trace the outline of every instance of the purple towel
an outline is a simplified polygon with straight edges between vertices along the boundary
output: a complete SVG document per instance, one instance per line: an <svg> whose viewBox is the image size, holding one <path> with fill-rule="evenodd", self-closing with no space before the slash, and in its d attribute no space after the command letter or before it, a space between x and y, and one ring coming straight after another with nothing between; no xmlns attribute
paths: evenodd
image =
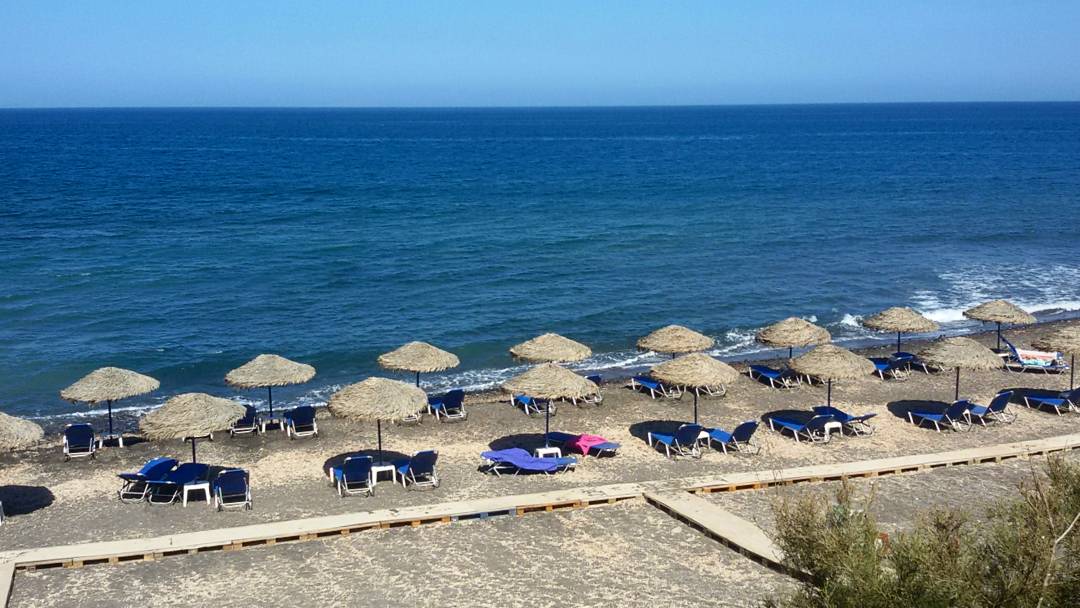
<svg viewBox="0 0 1080 608"><path fill-rule="evenodd" d="M525 450L520 448L507 449L482 452L481 456L493 462L510 464L520 469L529 471L548 472L554 472L576 462L575 458L542 458L534 457Z"/></svg>

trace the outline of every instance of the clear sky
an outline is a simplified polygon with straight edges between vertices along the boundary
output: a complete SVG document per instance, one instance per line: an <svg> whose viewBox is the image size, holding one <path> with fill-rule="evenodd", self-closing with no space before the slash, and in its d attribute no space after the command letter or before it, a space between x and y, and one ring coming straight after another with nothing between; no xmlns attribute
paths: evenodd
<svg viewBox="0 0 1080 608"><path fill-rule="evenodd" d="M1023 100L1080 100L1080 0L1054 1L953 0L677 1L464 1L424 2L177 0L0 0L0 107L111 106L483 106L693 104L896 101Z"/></svg>

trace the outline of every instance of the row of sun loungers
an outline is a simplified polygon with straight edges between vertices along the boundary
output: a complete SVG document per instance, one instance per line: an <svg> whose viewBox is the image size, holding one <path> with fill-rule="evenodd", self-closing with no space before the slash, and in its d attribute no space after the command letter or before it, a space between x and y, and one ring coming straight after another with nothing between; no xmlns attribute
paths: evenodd
<svg viewBox="0 0 1080 608"><path fill-rule="evenodd" d="M756 421L746 421L738 426L730 433L718 428L708 428L695 424L686 424L679 427L674 434L651 432L647 434L647 442L650 447L658 448L662 446L668 458L688 457L697 458L701 457L701 447L718 448L725 454L730 450L752 454L759 452L760 448L752 442L752 436L760 424Z"/></svg>
<svg viewBox="0 0 1080 608"><path fill-rule="evenodd" d="M207 492L207 502L213 501L214 507L220 510L236 508L252 509L252 500L247 471L239 469L230 469L219 472L210 482L210 466L200 463L179 463L176 459L160 457L148 461L138 472L117 474L124 483L118 491L119 500L126 503L147 503L157 505L175 504L186 490L196 489Z"/></svg>
<svg viewBox="0 0 1080 608"><path fill-rule="evenodd" d="M340 496L353 495L373 495L377 484L376 469L387 463L376 463L370 455L348 457L340 465L332 467L329 472L331 481ZM399 479L403 487L410 489L427 487L435 488L441 485L437 470L438 451L434 450L425 450L417 453L410 458L389 463L395 480Z"/></svg>

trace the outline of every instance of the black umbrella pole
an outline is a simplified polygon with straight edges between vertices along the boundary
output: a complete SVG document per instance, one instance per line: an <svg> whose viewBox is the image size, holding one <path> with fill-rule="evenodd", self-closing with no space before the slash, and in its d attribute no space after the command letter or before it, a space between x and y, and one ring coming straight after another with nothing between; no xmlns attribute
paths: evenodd
<svg viewBox="0 0 1080 608"><path fill-rule="evenodd" d="M544 435L545 447L550 447L549 439L550 427L550 400L545 407L545 433Z"/></svg>
<svg viewBox="0 0 1080 608"><path fill-rule="evenodd" d="M416 378L415 376L416 386L419 387L420 385L420 372L416 372Z"/></svg>
<svg viewBox="0 0 1080 608"><path fill-rule="evenodd" d="M793 347L790 347L789 345L789 360L793 358Z"/></svg>
<svg viewBox="0 0 1080 608"><path fill-rule="evenodd" d="M694 425L698 424L698 392L696 389L694 392Z"/></svg>
<svg viewBox="0 0 1080 608"><path fill-rule="evenodd" d="M273 414L272 390L272 387L267 387L268 389L268 401L269 413L271 417Z"/></svg>
<svg viewBox="0 0 1080 608"><path fill-rule="evenodd" d="M1074 390L1075 366L1075 354L1073 354L1071 358L1070 373L1070 391Z"/></svg>
<svg viewBox="0 0 1080 608"><path fill-rule="evenodd" d="M380 464L383 460L382 440L381 431L381 418L377 422L377 433L378 457L378 461Z"/></svg>
<svg viewBox="0 0 1080 608"><path fill-rule="evenodd" d="M959 400L960 376L960 368L957 366L956 371L955 391L954 402Z"/></svg>
<svg viewBox="0 0 1080 608"><path fill-rule="evenodd" d="M193 437L191 437L192 451L192 463L196 463L197 462L196 457L196 439L193 435Z"/></svg>
<svg viewBox="0 0 1080 608"><path fill-rule="evenodd" d="M828 379L827 388L827 405L831 407L831 393L832 379L830 378Z"/></svg>
<svg viewBox="0 0 1080 608"><path fill-rule="evenodd" d="M1001 341L1002 337L1001 330L1001 323L997 321L997 349L1000 350L1001 348Z"/></svg>
<svg viewBox="0 0 1080 608"><path fill-rule="evenodd" d="M897 348L896 352L899 353L901 352L901 332L897 331Z"/></svg>
<svg viewBox="0 0 1080 608"><path fill-rule="evenodd" d="M111 406L112 400L107 400L108 415L109 425L109 435L112 436L114 431L113 430L113 419Z"/></svg>

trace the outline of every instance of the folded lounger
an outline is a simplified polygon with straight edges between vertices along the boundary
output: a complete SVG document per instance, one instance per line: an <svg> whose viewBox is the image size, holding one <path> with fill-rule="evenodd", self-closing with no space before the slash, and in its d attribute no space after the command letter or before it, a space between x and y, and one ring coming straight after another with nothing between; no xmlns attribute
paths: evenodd
<svg viewBox="0 0 1080 608"><path fill-rule="evenodd" d="M530 416L543 416L548 409L551 415L556 415L556 406L553 401L531 397L523 394L518 394L511 397L511 403L516 407L521 407L526 414Z"/></svg>
<svg viewBox="0 0 1080 608"><path fill-rule="evenodd" d="M884 381L887 375L893 379L900 379L906 377L909 364L910 363L893 358L881 357L872 357L868 359L875 365L875 373Z"/></svg>
<svg viewBox="0 0 1080 608"><path fill-rule="evenodd" d="M317 436L318 432L316 417L316 412L314 406L300 406L289 411L286 417L287 421L286 430L289 438L293 439L298 437Z"/></svg>
<svg viewBox="0 0 1080 608"><path fill-rule="evenodd" d="M548 475L573 469L577 463L577 459L572 457L553 457L543 458L535 457L523 449L519 448L508 448L510 449L486 451L480 455L485 461L483 468L485 472L495 473L498 477L505 473L511 473L517 475L522 472L532 472L543 473Z"/></svg>
<svg viewBox="0 0 1080 608"><path fill-rule="evenodd" d="M842 430L847 431L854 435L869 435L873 433L874 427L868 423L868 420L876 416L876 413L869 413L855 416L831 406L817 406L813 408L814 414L825 415L831 415L843 426Z"/></svg>
<svg viewBox="0 0 1080 608"><path fill-rule="evenodd" d="M147 501L151 504L170 504L176 501L180 495L184 485L202 482L207 479L209 472L209 466L201 463L184 463L166 474L163 478L146 482L149 487Z"/></svg>
<svg viewBox="0 0 1080 608"><path fill-rule="evenodd" d="M98 442L92 427L88 424L74 424L66 427L63 432L63 453L66 460L81 457L88 457L95 458Z"/></svg>
<svg viewBox="0 0 1080 608"><path fill-rule="evenodd" d="M465 420L467 417L467 413L464 407L464 400L465 394L463 390L459 389L454 389L441 396L430 397L428 403L428 411L435 417L437 421L452 421Z"/></svg>
<svg viewBox="0 0 1080 608"><path fill-rule="evenodd" d="M798 443L801 437L813 443L818 442L825 442L829 441L829 435L826 431L825 425L831 423L838 422L832 415L816 415L804 422L780 416L771 416L767 418L771 429L782 434L785 430L791 433Z"/></svg>
<svg viewBox="0 0 1080 608"><path fill-rule="evenodd" d="M942 412L908 410L909 421L920 427L927 422L931 422L939 433L943 425L955 431L961 431L970 428L971 423L968 415L969 403L965 400L960 400L950 405Z"/></svg>
<svg viewBox="0 0 1080 608"><path fill-rule="evenodd" d="M725 455L729 448L739 452L754 454L760 452L760 447L750 440L759 426L758 420L750 420L739 424L731 434L719 428L704 429L708 434L708 445L718 444Z"/></svg>
<svg viewBox="0 0 1080 608"><path fill-rule="evenodd" d="M763 382L767 382L773 388L791 388L790 375L786 372L763 365L751 365L749 368L749 374L750 378Z"/></svg>
<svg viewBox="0 0 1080 608"><path fill-rule="evenodd" d="M137 473L121 473L117 475L124 481L123 485L118 491L118 497L121 502L133 503L145 500L150 487L148 482L161 480L178 465L178 460L171 458L159 457L148 461Z"/></svg>
<svg viewBox="0 0 1080 608"><path fill-rule="evenodd" d="M630 387L635 390L643 391L648 391L652 399L656 399L658 396L668 398L677 398L681 397L681 392L678 388L671 386L667 386L660 382L644 376L635 376L631 378Z"/></svg>
<svg viewBox="0 0 1080 608"><path fill-rule="evenodd" d="M596 456L614 456L621 445L615 442L610 441L600 436L587 434L579 435L561 432L549 432L545 437L547 441L561 445L566 448L575 450L586 456L591 452L595 452Z"/></svg>
<svg viewBox="0 0 1080 608"><path fill-rule="evenodd" d="M964 400L968 408L968 418L973 423L977 421L985 427L987 422L999 422L1010 423L1014 421L1016 416L1012 412L1008 411L1008 406L1013 394L1013 391L1000 391L992 400L988 406L984 406L967 400Z"/></svg>
<svg viewBox="0 0 1080 608"><path fill-rule="evenodd" d="M229 429L230 436L234 436L239 434L258 433L260 426L260 419L256 408L248 404L245 408L245 413L244 417L236 421Z"/></svg>
<svg viewBox="0 0 1080 608"><path fill-rule="evenodd" d="M596 394L586 396L580 399L583 403L598 405L602 403L603 399L602 393L598 391ZM588 380L594 383L599 387L603 381L600 375L590 375L585 377Z"/></svg>
<svg viewBox="0 0 1080 608"><path fill-rule="evenodd" d="M1019 349L1009 341L1003 337L1002 340L1007 347L1005 362L1007 368L1014 371L1040 371L1044 373L1059 373L1070 370L1069 366L1064 360L1061 353Z"/></svg>
<svg viewBox="0 0 1080 608"><path fill-rule="evenodd" d="M251 510L252 502L248 472L240 469L229 469L218 474L212 485L212 491L215 507L218 511L229 509L242 509Z"/></svg>
<svg viewBox="0 0 1080 608"><path fill-rule="evenodd" d="M396 471L401 480L402 486L407 488L428 487L437 488L440 483L436 467L438 452L433 449L416 453L409 460L395 462Z"/></svg>
<svg viewBox="0 0 1080 608"><path fill-rule="evenodd" d="M1070 391L1063 391L1058 393L1038 394L1029 394L1025 395L1025 405L1029 407L1038 408L1044 407L1053 409L1060 417L1062 410L1069 411L1080 411L1080 386Z"/></svg>
<svg viewBox="0 0 1080 608"><path fill-rule="evenodd" d="M669 458L676 458L680 456L689 456L697 459L701 456L700 447L702 439L703 427L696 424L684 424L678 428L673 435L649 432L647 436L647 442L650 447L663 446L665 450L665 455Z"/></svg>
<svg viewBox="0 0 1080 608"><path fill-rule="evenodd" d="M340 497L347 495L364 494L369 495L374 495L374 486L372 472L373 460L371 456L355 456L347 458L339 467L334 467L331 471L332 477Z"/></svg>

